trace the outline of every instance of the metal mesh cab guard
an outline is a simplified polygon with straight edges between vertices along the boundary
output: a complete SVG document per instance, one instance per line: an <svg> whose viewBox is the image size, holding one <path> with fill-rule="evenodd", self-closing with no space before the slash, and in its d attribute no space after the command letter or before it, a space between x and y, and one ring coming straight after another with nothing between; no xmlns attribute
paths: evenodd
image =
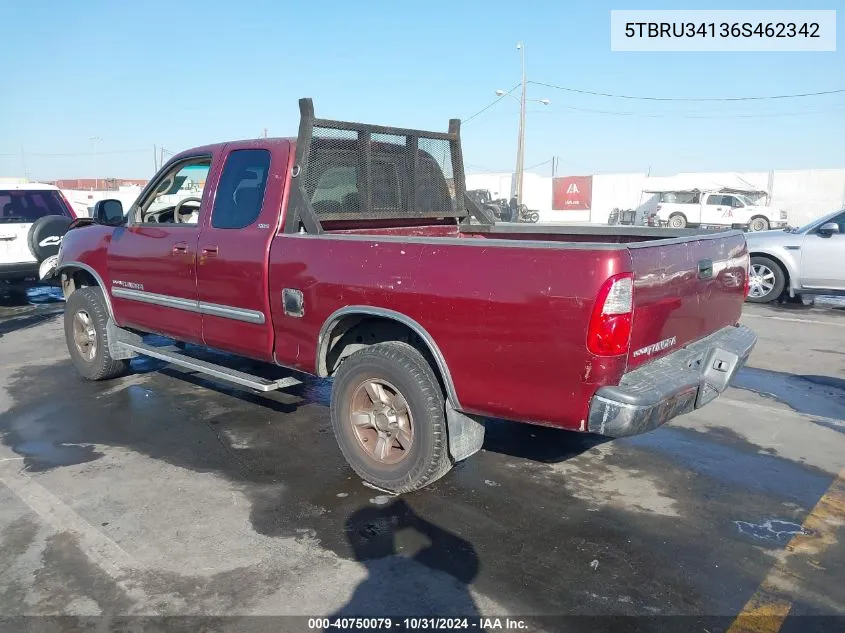
<svg viewBox="0 0 845 633"><path fill-rule="evenodd" d="M321 233L323 221L400 220L422 218L452 218L461 223L468 221L468 214L476 215L486 223L490 218L478 215L478 206L466 200L463 163L460 141L460 120L450 119L448 132L431 132L315 118L312 99L304 98L299 101L301 117L293 172L290 208L285 226L287 232Z"/></svg>

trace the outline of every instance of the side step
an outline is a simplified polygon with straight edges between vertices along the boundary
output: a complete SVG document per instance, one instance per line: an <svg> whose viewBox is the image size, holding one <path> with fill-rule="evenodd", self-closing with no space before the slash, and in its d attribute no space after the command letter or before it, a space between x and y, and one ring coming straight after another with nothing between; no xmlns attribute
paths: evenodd
<svg viewBox="0 0 845 633"><path fill-rule="evenodd" d="M297 378L288 377L273 381L180 354L163 348L151 346L141 342L127 342L121 341L116 343L121 347L135 352L214 377L259 391L266 392L287 388L302 383Z"/></svg>

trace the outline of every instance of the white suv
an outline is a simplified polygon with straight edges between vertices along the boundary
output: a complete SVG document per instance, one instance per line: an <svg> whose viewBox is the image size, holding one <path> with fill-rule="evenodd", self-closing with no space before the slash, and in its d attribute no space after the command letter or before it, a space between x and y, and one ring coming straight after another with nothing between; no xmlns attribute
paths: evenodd
<svg viewBox="0 0 845 633"><path fill-rule="evenodd" d="M39 277L39 264L49 257L57 253L63 236L69 224L76 216L71 205L56 186L37 183L10 184L0 183L0 281L18 282L26 279Z"/></svg>

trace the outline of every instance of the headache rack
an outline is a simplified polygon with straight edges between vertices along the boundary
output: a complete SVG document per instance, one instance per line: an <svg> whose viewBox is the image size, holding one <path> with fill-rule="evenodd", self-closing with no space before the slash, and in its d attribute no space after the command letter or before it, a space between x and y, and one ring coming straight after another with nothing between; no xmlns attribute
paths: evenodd
<svg viewBox="0 0 845 633"><path fill-rule="evenodd" d="M301 117L292 177L292 188L285 228L286 232L321 233L325 223L371 221L454 220L459 226L471 223L493 224L494 218L466 195L460 136L460 121L452 118L447 132L432 132L315 118L312 99L304 98L299 101Z"/></svg>

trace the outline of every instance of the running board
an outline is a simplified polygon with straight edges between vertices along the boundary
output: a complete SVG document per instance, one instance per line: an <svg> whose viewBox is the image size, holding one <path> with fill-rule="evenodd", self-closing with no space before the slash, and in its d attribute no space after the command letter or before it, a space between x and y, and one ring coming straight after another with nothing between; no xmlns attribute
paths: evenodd
<svg viewBox="0 0 845 633"><path fill-rule="evenodd" d="M219 365L190 357L160 347L156 347L140 342L127 342L121 341L117 343L120 347L154 358L217 378L259 391L266 392L287 388L302 383L297 378L288 377L277 380L269 380Z"/></svg>

